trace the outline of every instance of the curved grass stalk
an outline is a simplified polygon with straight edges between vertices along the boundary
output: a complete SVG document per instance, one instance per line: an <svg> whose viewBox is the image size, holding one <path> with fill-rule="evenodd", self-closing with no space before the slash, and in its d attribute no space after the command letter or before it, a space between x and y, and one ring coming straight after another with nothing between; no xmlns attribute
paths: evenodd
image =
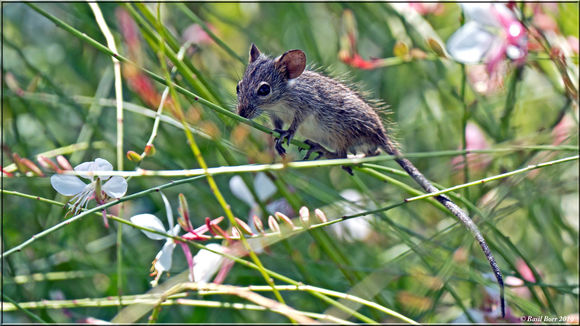
<svg viewBox="0 0 580 326"><path fill-rule="evenodd" d="M95 207L87 210L60 223L44 230L36 234L29 239L17 246L2 253L1 257L3 259L12 254L20 251L34 242L74 222L78 221L91 214L98 213L107 208L129 200L137 198L156 191L162 190L162 189L180 184L191 182L202 178L202 176L195 176L197 177L188 178L172 182L123 197ZM53 201L46 199L42 199L37 196L29 195L3 189L0 191L5 194L14 195L42 201L52 203L55 201ZM116 222L125 222L125 220L117 217ZM61 206L67 205L65 204L57 202Z"/></svg>
<svg viewBox="0 0 580 326"><path fill-rule="evenodd" d="M121 301L109 297L65 300L46 300L31 302L23 302L18 305L24 309L60 309L83 308L113 307L121 304L125 306L136 304L148 304L155 305L158 301L160 295L153 295L148 294L144 295L129 295L123 296ZM161 303L161 306L188 306L212 308L219 308L254 311L268 311L266 307L259 305L243 303L205 300L186 299L184 293L175 295ZM356 324L351 322L331 315L297 310L295 311L307 317L328 321L340 324ZM18 310L18 308L14 303L4 302L2 310L5 312Z"/></svg>
<svg viewBox="0 0 580 326"><path fill-rule="evenodd" d="M282 314L291 320L304 324L311 324L315 322L303 314L284 303L278 302L255 293L244 288L230 285L222 285L213 283L203 284L188 282L178 284L171 288L161 295L149 319L149 323L155 323L161 308L161 303L166 300L168 296L190 290L199 291L220 291L220 293L225 294L234 295L255 303L268 309L274 312Z"/></svg>
<svg viewBox="0 0 580 326"><path fill-rule="evenodd" d="M284 286L275 286L282 291L314 291L335 297L359 303L366 306L377 310L410 324L417 324L415 321L392 310L365 299L349 294L313 286L307 285L290 286L286 285ZM239 288L242 289L246 289L250 291L271 291L271 288L263 286L259 286L251 285L251 286ZM200 292L201 295L219 294L224 292L216 290L214 291Z"/></svg>
<svg viewBox="0 0 580 326"><path fill-rule="evenodd" d="M140 156L141 159L137 168L139 167L143 159L145 159L150 151L149 149L153 147L153 142L156 138L163 111L169 92L170 88L166 87L163 92L160 101L159 105L155 113L154 123L152 129L150 136L142 153ZM182 60L186 49L187 49L188 45L184 44L180 49L177 55L178 60ZM176 71L176 67L173 67L170 75L170 79L174 78ZM179 125L183 128L186 128L181 124Z"/></svg>
<svg viewBox="0 0 580 326"><path fill-rule="evenodd" d="M117 128L116 147L117 166L119 170L123 170L124 157L123 144L124 125L123 116L123 100L121 67L120 62L116 57L112 57L114 73L114 83L116 102L116 124ZM118 52L114 38L103 16L98 3L94 2L89 2L88 4L94 15L97 23L106 40L108 48L114 53L118 55ZM117 229L117 243L116 250L117 256L117 291L120 302L121 300L123 279L122 274L123 261L122 252L122 226ZM118 214L122 217L123 211L123 205L120 205Z"/></svg>
<svg viewBox="0 0 580 326"><path fill-rule="evenodd" d="M81 176L96 176L108 175L128 177L132 176L139 177L149 176L164 177L189 176L211 174L209 175L227 174L247 172L253 172L274 171L283 170L288 168L297 169L327 166L335 166L349 164L356 166L362 163L392 160L398 157L385 155L361 158L339 159L312 161L304 161L284 163L266 164L253 164L234 166L226 166L202 169L170 170L151 170L139 169L136 171L107 171L103 172L99 171L89 172L65 171L61 174ZM408 198L409 201L431 197L434 194L439 195L444 193L487 182L501 179L532 170L552 165L578 160L580 156L576 155L560 159L532 165L524 168L463 184L424 195L420 198Z"/></svg>
<svg viewBox="0 0 580 326"><path fill-rule="evenodd" d="M159 59L165 73L167 82L174 102L175 110L176 115L182 123L190 148L202 170L207 180L211 190L217 200L224 211L232 226L235 227L240 235L240 240L248 252L251 258L257 266L265 281L274 289L274 293L277 299L282 304L286 303L279 292L275 290L273 281L266 272L260 260L246 240L241 228L236 221L233 213L230 207L221 193L212 175L208 171L208 167L197 144L193 135L189 130L185 121L185 117L181 108L180 103L174 88L170 80L169 72L164 62L165 54L165 45L164 41L160 41L160 46ZM162 28L160 13L160 3L158 6L157 19L158 29Z"/></svg>
<svg viewBox="0 0 580 326"><path fill-rule="evenodd" d="M115 221L135 228L144 231L161 235L178 241L185 242L199 249L203 249L223 256L249 268L259 270L258 266L252 263L233 255L221 252L215 251L197 242L186 240L178 236L172 236L166 233L140 226L128 221L109 214L107 217ZM314 296L361 320L366 323L376 323L375 321L340 303L327 297L323 294L312 291L307 291ZM36 240L45 236L71 223L71 218L44 231L33 236L32 238L18 246L11 249L2 254L2 259L13 253L21 250ZM180 180L147 190L131 195L131 199L156 191L195 180L200 179L201 175L197 177ZM13 191L1 190L3 194L13 195L40 201L59 206L64 206L67 204L40 197L26 194ZM296 286L303 284L280 274L264 268L265 272L273 277L285 282ZM341 218L310 226L310 229L324 227L352 217L358 217L359 215L354 216L344 216ZM101 212L105 205L112 206L112 202L83 212L82 215L94 214L96 216L101 216ZM268 246L280 240L281 233L271 233L266 235L267 238L276 238L267 243ZM303 229L299 227L293 231L283 233L284 238L297 234ZM399 203L382 209L383 210L388 210L404 204L404 202ZM224 238L220 236L216 236L213 238L223 240ZM370 211L367 214L373 214L380 210ZM127 196L120 199L127 200ZM72 218L80 217L80 214Z"/></svg>
<svg viewBox="0 0 580 326"><path fill-rule="evenodd" d="M75 95L70 98L80 104L91 104L95 102L104 107L115 107L115 100L111 99L101 98L97 99L93 97ZM158 115L150 109L130 102L123 102L124 110L144 116L153 119ZM223 143L228 149L241 153L240 149L227 140L222 138L218 139L213 138L201 130L194 127L188 123L188 128L195 134L205 139ZM21 96L29 100L47 103L56 103L57 96L45 93L39 93L23 92ZM160 121L181 129L183 129L183 125L181 123L170 116L161 113L160 117ZM86 149L87 148L83 148L79 150Z"/></svg>
<svg viewBox="0 0 580 326"><path fill-rule="evenodd" d="M69 154L74 152L88 149L89 147L97 149L102 149L107 148L107 142L103 141L96 141L91 143L87 142L82 142L65 146L47 151L36 155L37 157L42 155L48 158L54 157L60 155ZM12 163L3 168L4 171L9 172L14 172L18 170L16 164Z"/></svg>
<svg viewBox="0 0 580 326"><path fill-rule="evenodd" d="M377 209L342 217L339 219L320 224L321 227L333 223L336 221L373 214L391 209L402 205L409 202L424 199L443 194L466 187L472 186L491 181L499 180L504 178L536 169L572 161L578 160L580 156L578 155L556 160L533 165L506 173L482 179L465 184L452 187L435 192L409 198L401 202ZM167 184L126 196L114 201L95 207L54 226L39 233L28 240L15 247L6 251L1 255L4 257L22 249L38 239L59 229L70 223L82 218L87 215L128 200L143 196L143 195L169 187L193 181L201 178L203 174L184 179L171 182ZM33 199L38 199L39 197L1 189L2 193L17 195ZM129 224L125 221L120 219L121 223ZM212 169L207 169L208 172ZM155 233L154 231L149 231Z"/></svg>
<svg viewBox="0 0 580 326"><path fill-rule="evenodd" d="M26 307L9 297L4 293L2 293L2 297L9 303L3 302L2 303L2 311L4 311L4 306L9 306L13 308L12 310L19 310L30 317L33 321L34 320L39 323L44 324L48 324L48 323L37 315L27 310L30 309Z"/></svg>
<svg viewBox="0 0 580 326"><path fill-rule="evenodd" d="M125 6L135 21L141 26L141 30L147 35L146 39L155 52L159 52L159 42L167 43L169 47L165 49L166 56L170 59L181 74L188 82L196 90L205 98L212 102L216 102L221 106L225 105L212 88L210 84L204 76L191 62L178 60L176 53L180 47L179 42L163 24L159 25L155 17L148 7L140 3L133 3ZM139 9L140 15L133 7L133 5ZM150 25L154 26L154 30Z"/></svg>
<svg viewBox="0 0 580 326"><path fill-rule="evenodd" d="M30 7L66 31L86 42L100 51L116 58L120 61L129 64L142 71L147 75L156 81L165 85L171 84L178 92L195 101L200 103L214 111L239 122L243 123L263 132L271 135L280 136L280 134L267 127L248 119L242 117L176 84L169 82L164 78L154 73L147 69L141 67L122 55L111 52L109 49L85 34L79 31L70 25L43 10L34 4L30 3L25 3ZM291 143L303 149L308 149L310 146L301 141L292 138Z"/></svg>
<svg viewBox="0 0 580 326"><path fill-rule="evenodd" d="M246 64L246 61L243 59L224 42L208 28L207 24L203 21L191 10L183 3L176 3L177 7L187 16L195 23L199 25L208 35L209 37L233 58L243 64Z"/></svg>

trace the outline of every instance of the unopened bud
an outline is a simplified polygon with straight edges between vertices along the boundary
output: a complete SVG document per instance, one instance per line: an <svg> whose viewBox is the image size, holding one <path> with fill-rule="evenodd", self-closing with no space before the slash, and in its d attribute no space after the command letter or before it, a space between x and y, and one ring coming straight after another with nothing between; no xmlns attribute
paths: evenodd
<svg viewBox="0 0 580 326"><path fill-rule="evenodd" d="M38 176L44 176L44 174L37 165L33 163L33 162L26 158L22 158L21 160L20 158L20 163L26 166L26 168L32 172L34 174Z"/></svg>
<svg viewBox="0 0 580 326"><path fill-rule="evenodd" d="M328 220L324 212L317 208L314 212L316 217L318 218L320 222L324 223L328 222Z"/></svg>
<svg viewBox="0 0 580 326"><path fill-rule="evenodd" d="M415 48L414 48L410 50L410 54L412 58L417 59L423 59L427 58L427 54L423 51L419 49Z"/></svg>
<svg viewBox="0 0 580 326"><path fill-rule="evenodd" d="M231 234L232 234L230 238L237 239L241 238L240 237L240 234L237 228L235 227L233 227L232 230Z"/></svg>
<svg viewBox="0 0 580 326"><path fill-rule="evenodd" d="M253 235L253 233L251 229L248 224L247 224L243 221L240 219L236 217L234 217L234 218L240 229L243 233L249 235Z"/></svg>
<svg viewBox="0 0 580 326"><path fill-rule="evenodd" d="M299 213L300 219L303 225L303 226L307 228L309 226L310 214L309 209L305 206L304 206L300 208Z"/></svg>
<svg viewBox="0 0 580 326"><path fill-rule="evenodd" d="M147 156L153 156L156 152L155 146L152 144L147 144L144 151Z"/></svg>
<svg viewBox="0 0 580 326"><path fill-rule="evenodd" d="M294 229L295 227L292 221L289 217L284 214L280 212L275 212L275 216L280 220L281 220L287 224L292 228L290 229Z"/></svg>
<svg viewBox="0 0 580 326"><path fill-rule="evenodd" d="M256 215L255 215L252 217L254 225L257 231L261 233L264 233L264 229L263 224L260 218Z"/></svg>
<svg viewBox="0 0 580 326"><path fill-rule="evenodd" d="M409 52L409 48L407 44L401 41L397 41L393 48L393 54L397 57L403 58L407 56Z"/></svg>
<svg viewBox="0 0 580 326"><path fill-rule="evenodd" d="M4 176L9 177L13 177L13 174L7 171L6 172L2 166L0 166L0 170L3 175Z"/></svg>
<svg viewBox="0 0 580 326"><path fill-rule="evenodd" d="M206 225L211 233L215 236L216 235L220 235L224 237L225 239L229 240L230 238L224 230L219 227L220 226L216 224L218 223L214 223L208 218L210 217L206 217Z"/></svg>
<svg viewBox="0 0 580 326"><path fill-rule="evenodd" d="M339 51L338 56L340 60L344 62L348 62L351 58L351 54L350 51L346 50L347 49L343 49Z"/></svg>
<svg viewBox="0 0 580 326"><path fill-rule="evenodd" d="M268 224L270 229L274 232L280 232L280 228L278 223L274 217L270 215L268 219Z"/></svg>
<svg viewBox="0 0 580 326"><path fill-rule="evenodd" d="M357 36L357 26L355 17L352 11L348 9L347 9L343 11L342 20L344 31L350 37L354 40L356 40Z"/></svg>
<svg viewBox="0 0 580 326"><path fill-rule="evenodd" d="M178 198L179 202L178 213L180 217L183 221L180 224L184 230L191 232L193 229L190 219L189 210L186 198L185 197L182 193L179 193Z"/></svg>
<svg viewBox="0 0 580 326"><path fill-rule="evenodd" d="M178 224L180 225L182 229L188 232L190 232L192 231L189 227L184 219L180 215L177 220Z"/></svg>
<svg viewBox="0 0 580 326"><path fill-rule="evenodd" d="M70 163L64 156L60 155L59 154L56 158L57 163L58 163L63 170L73 170L73 169Z"/></svg>
<svg viewBox="0 0 580 326"><path fill-rule="evenodd" d="M137 163L141 161L142 159L141 155L140 155L134 151L130 151L132 150L128 151L126 155L129 160Z"/></svg>
<svg viewBox="0 0 580 326"><path fill-rule="evenodd" d="M16 165L19 172L24 173L28 172L30 170L21 162L22 158L16 153L12 153L12 157L14 162Z"/></svg>
<svg viewBox="0 0 580 326"><path fill-rule="evenodd" d="M50 169L56 172L61 172L61 169L52 161L46 157L42 155L38 155L37 158L38 163L43 167L46 169Z"/></svg>
<svg viewBox="0 0 580 326"><path fill-rule="evenodd" d="M432 51L436 53L439 56L444 58L447 57L443 48L439 42L432 38L428 38L427 42Z"/></svg>

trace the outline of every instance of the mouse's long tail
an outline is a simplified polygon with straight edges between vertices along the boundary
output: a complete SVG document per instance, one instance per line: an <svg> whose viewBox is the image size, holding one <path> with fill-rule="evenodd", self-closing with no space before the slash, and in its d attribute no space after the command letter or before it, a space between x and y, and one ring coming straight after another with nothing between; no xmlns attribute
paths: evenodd
<svg viewBox="0 0 580 326"><path fill-rule="evenodd" d="M502 315L505 318L505 310L504 287L502 274L496 262L494 257L481 233L476 225L467 214L445 195L439 195L434 198L443 205L465 225L473 235L481 247L492 269L500 288L500 303ZM384 150L389 154L398 157L394 160L426 191L430 193L439 191L436 187L432 185L420 171L407 159L402 157L400 152L395 146L385 146Z"/></svg>

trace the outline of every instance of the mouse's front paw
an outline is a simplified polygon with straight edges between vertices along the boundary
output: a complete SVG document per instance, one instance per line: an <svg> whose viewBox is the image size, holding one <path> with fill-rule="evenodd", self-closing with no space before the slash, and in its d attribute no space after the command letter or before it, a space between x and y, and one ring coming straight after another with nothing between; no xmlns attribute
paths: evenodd
<svg viewBox="0 0 580 326"><path fill-rule="evenodd" d="M282 142L283 142L285 138L287 141L287 145L290 145L290 141L293 139L295 131L291 129L285 130L284 130L276 128L276 129L273 130L281 135L280 136L278 139Z"/></svg>
<svg viewBox="0 0 580 326"><path fill-rule="evenodd" d="M290 129L286 130L278 129L277 128L273 130L281 135L280 136L276 138L276 143L275 147L278 152L283 157L286 152L282 145L285 139L287 140L287 145L290 145L290 142L294 135L294 131Z"/></svg>
<svg viewBox="0 0 580 326"><path fill-rule="evenodd" d="M281 156L285 156L286 151L283 147L282 144L282 140L280 138L276 138L275 144L275 148L279 155Z"/></svg>

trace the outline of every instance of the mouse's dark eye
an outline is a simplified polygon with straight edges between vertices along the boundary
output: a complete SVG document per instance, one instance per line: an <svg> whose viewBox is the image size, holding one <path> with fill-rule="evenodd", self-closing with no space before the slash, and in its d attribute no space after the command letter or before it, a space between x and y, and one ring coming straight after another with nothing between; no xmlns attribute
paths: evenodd
<svg viewBox="0 0 580 326"><path fill-rule="evenodd" d="M269 94L271 90L269 85L268 84L264 84L260 86L257 92L257 95L261 96L265 96Z"/></svg>
<svg viewBox="0 0 580 326"><path fill-rule="evenodd" d="M239 84L239 82L236 87L236 93L239 94L240 89Z"/></svg>

